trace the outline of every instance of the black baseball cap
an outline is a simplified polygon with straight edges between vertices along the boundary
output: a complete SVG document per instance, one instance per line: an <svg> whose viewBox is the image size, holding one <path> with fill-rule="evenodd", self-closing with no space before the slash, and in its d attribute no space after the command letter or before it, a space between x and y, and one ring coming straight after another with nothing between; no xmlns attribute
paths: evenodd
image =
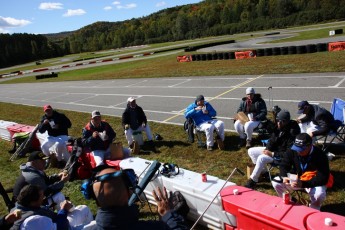
<svg viewBox="0 0 345 230"><path fill-rule="evenodd" d="M35 151L31 153L30 154L28 160L30 162L36 160L44 160L49 159L49 156L47 156L40 151Z"/></svg>
<svg viewBox="0 0 345 230"><path fill-rule="evenodd" d="M296 136L293 146L292 145L291 149L297 152L301 152L305 150L306 148L312 144L312 138L306 133L301 133Z"/></svg>

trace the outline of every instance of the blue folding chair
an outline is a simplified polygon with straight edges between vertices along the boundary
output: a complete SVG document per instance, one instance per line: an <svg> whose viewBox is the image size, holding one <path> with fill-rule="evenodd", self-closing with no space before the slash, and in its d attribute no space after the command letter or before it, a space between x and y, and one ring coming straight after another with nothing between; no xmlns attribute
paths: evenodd
<svg viewBox="0 0 345 230"><path fill-rule="evenodd" d="M322 150L327 151L330 145L334 143L345 143L345 123L344 119L345 115L345 101L341 99L337 98L334 98L331 107L330 111L333 116L335 121L331 130L328 134L322 137L323 138L324 138Z"/></svg>

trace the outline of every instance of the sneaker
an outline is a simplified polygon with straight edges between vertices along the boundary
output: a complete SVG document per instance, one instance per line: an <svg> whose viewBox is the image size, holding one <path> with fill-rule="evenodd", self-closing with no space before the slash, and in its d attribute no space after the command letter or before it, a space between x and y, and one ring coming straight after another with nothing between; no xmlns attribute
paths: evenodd
<svg viewBox="0 0 345 230"><path fill-rule="evenodd" d="M131 145L131 149L130 147L131 151L131 155L135 155L139 154L140 150L140 148L139 144L135 141L133 141Z"/></svg>
<svg viewBox="0 0 345 230"><path fill-rule="evenodd" d="M217 143L218 147L220 150L224 150L224 142L219 138L218 140L217 138Z"/></svg>
<svg viewBox="0 0 345 230"><path fill-rule="evenodd" d="M245 147L248 149L251 147L252 147L251 140L247 140L246 143Z"/></svg>
<svg viewBox="0 0 345 230"><path fill-rule="evenodd" d="M248 180L244 186L244 187L252 189L254 189L256 185L256 184L255 180L254 182L251 178L249 179Z"/></svg>
<svg viewBox="0 0 345 230"><path fill-rule="evenodd" d="M211 146L207 146L207 150L209 151L213 151L213 147Z"/></svg>
<svg viewBox="0 0 345 230"><path fill-rule="evenodd" d="M246 140L242 138L240 138L239 141L238 147L240 148L245 146L246 142Z"/></svg>
<svg viewBox="0 0 345 230"><path fill-rule="evenodd" d="M147 142L148 146L153 147L154 147L154 143L153 140L150 140Z"/></svg>

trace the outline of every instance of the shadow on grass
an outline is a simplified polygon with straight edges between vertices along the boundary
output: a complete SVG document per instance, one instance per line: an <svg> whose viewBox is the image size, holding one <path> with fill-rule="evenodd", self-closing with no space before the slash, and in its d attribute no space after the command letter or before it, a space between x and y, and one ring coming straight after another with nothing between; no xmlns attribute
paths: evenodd
<svg viewBox="0 0 345 230"><path fill-rule="evenodd" d="M339 203L330 204L324 205L321 207L321 211L324 212L329 212L340 215L344 215L345 211L345 203L340 201L339 202Z"/></svg>

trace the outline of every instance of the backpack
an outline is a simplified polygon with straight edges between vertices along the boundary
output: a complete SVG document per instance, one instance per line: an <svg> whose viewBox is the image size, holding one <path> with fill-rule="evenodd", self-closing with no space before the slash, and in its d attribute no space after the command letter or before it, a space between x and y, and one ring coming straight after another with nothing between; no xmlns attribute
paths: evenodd
<svg viewBox="0 0 345 230"><path fill-rule="evenodd" d="M187 213L188 214L190 209L186 201L186 200L180 191L175 191L175 192L171 194L170 200L172 204L173 208L173 210L177 213L181 215L185 218L187 217Z"/></svg>

